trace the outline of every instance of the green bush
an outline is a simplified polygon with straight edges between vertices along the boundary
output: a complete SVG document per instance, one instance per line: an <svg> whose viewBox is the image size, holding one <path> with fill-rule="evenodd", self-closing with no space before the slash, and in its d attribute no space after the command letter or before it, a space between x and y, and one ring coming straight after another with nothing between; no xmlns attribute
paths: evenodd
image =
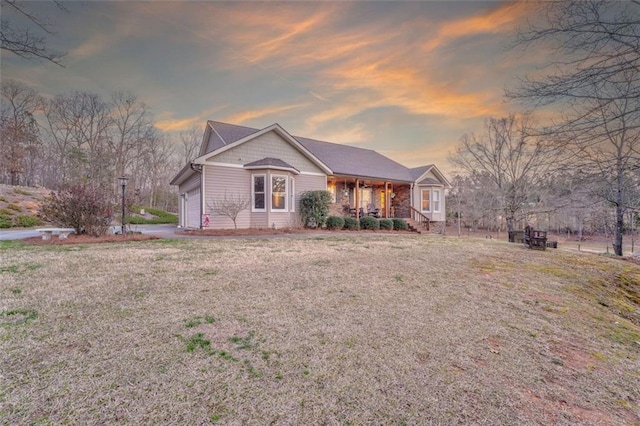
<svg viewBox="0 0 640 426"><path fill-rule="evenodd" d="M351 230L359 230L360 226L360 222L356 219L351 217L345 217L344 220L344 229Z"/></svg>
<svg viewBox="0 0 640 426"><path fill-rule="evenodd" d="M378 230L380 229L380 225L379 220L371 216L365 216L361 218L360 219L360 227L361 229L370 230Z"/></svg>
<svg viewBox="0 0 640 426"><path fill-rule="evenodd" d="M11 216L15 213L14 211L4 208L0 208L0 215Z"/></svg>
<svg viewBox="0 0 640 426"><path fill-rule="evenodd" d="M22 209L20 206L13 204L9 204L8 203L7 208L21 213Z"/></svg>
<svg viewBox="0 0 640 426"><path fill-rule="evenodd" d="M385 230L393 230L393 221L390 219L380 219L379 223L380 229Z"/></svg>
<svg viewBox="0 0 640 426"><path fill-rule="evenodd" d="M22 215L20 215L15 218L15 226L20 227L31 227L40 225L42 223L40 219L34 216Z"/></svg>
<svg viewBox="0 0 640 426"><path fill-rule="evenodd" d="M11 218L5 215L0 214L0 228L11 228L12 224L12 222Z"/></svg>
<svg viewBox="0 0 640 426"><path fill-rule="evenodd" d="M326 221L326 225L328 229L335 230L343 229L345 221L344 218L337 216L329 216Z"/></svg>
<svg viewBox="0 0 640 426"><path fill-rule="evenodd" d="M408 226L405 220L400 218L394 218L393 221L393 228L396 230L407 230L408 228Z"/></svg>
<svg viewBox="0 0 640 426"><path fill-rule="evenodd" d="M321 228L325 223L333 197L329 191L320 190L318 191L308 191L302 193L300 201L300 213L303 225L306 227L315 228Z"/></svg>

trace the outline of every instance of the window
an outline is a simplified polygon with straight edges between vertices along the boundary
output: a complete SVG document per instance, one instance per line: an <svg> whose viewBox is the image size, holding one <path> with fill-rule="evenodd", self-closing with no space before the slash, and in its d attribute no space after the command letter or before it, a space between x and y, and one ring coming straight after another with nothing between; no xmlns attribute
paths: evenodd
<svg viewBox="0 0 640 426"><path fill-rule="evenodd" d="M291 177L290 180L290 185L289 189L290 193L290 210L291 212L295 212L295 206L296 202L295 197L295 181L293 177Z"/></svg>
<svg viewBox="0 0 640 426"><path fill-rule="evenodd" d="M265 211L265 175L252 175L252 179L253 183L252 188L252 211L254 212Z"/></svg>
<svg viewBox="0 0 640 426"><path fill-rule="evenodd" d="M429 212L430 210L430 193L429 189L422 189L421 193L422 195L421 206L421 210L424 212Z"/></svg>
<svg viewBox="0 0 640 426"><path fill-rule="evenodd" d="M273 211L287 211L287 177L278 175L272 175L271 180L272 185L271 188L271 196L272 200L271 209Z"/></svg>
<svg viewBox="0 0 640 426"><path fill-rule="evenodd" d="M433 203L433 212L440 212L440 191L438 190L434 189L432 193Z"/></svg>

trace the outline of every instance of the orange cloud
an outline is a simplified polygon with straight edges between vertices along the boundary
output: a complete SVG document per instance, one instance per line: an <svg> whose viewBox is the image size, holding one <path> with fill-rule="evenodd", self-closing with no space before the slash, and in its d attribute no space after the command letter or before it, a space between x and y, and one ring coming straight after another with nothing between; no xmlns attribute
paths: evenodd
<svg viewBox="0 0 640 426"><path fill-rule="evenodd" d="M431 51L441 46L450 40L461 37L477 34L487 34L505 32L513 30L518 21L528 14L532 10L532 5L525 2L518 2L511 4L507 3L493 10L483 14L444 23L439 28L435 36L430 39L424 46L424 50Z"/></svg>
<svg viewBox="0 0 640 426"><path fill-rule="evenodd" d="M300 104L289 105L283 106L270 106L259 109L250 110L237 113L225 117L223 121L224 121L236 124L240 124L252 119L263 117L276 114L305 106L309 104L302 103Z"/></svg>
<svg viewBox="0 0 640 426"><path fill-rule="evenodd" d="M164 132L170 132L188 130L195 126L200 126L205 122L215 116L220 111L227 107L223 105L205 111L195 116L177 119L173 119L174 112L165 112L158 115L159 119L155 122L155 127Z"/></svg>

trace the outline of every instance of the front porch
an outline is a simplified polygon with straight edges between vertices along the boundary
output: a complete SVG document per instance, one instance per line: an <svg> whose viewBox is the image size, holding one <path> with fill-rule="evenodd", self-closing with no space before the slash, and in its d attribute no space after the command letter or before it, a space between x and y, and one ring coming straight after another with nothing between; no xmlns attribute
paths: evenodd
<svg viewBox="0 0 640 426"><path fill-rule="evenodd" d="M333 202L329 215L359 218L368 215L383 218L411 218L411 185L406 183L374 180L363 178L338 176L327 178L327 190L333 194Z"/></svg>

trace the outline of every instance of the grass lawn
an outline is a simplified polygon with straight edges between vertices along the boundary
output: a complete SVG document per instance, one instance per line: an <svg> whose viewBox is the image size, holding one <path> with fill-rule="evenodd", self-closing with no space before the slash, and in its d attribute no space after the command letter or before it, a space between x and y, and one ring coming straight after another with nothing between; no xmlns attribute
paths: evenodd
<svg viewBox="0 0 640 426"><path fill-rule="evenodd" d="M201 240L170 240L71 246L28 246L13 242L0 243L0 419L3 424L456 424L636 424L640 423L640 265L603 256L558 250L532 251L502 241L461 239L449 236L340 236L331 237Z"/></svg>

